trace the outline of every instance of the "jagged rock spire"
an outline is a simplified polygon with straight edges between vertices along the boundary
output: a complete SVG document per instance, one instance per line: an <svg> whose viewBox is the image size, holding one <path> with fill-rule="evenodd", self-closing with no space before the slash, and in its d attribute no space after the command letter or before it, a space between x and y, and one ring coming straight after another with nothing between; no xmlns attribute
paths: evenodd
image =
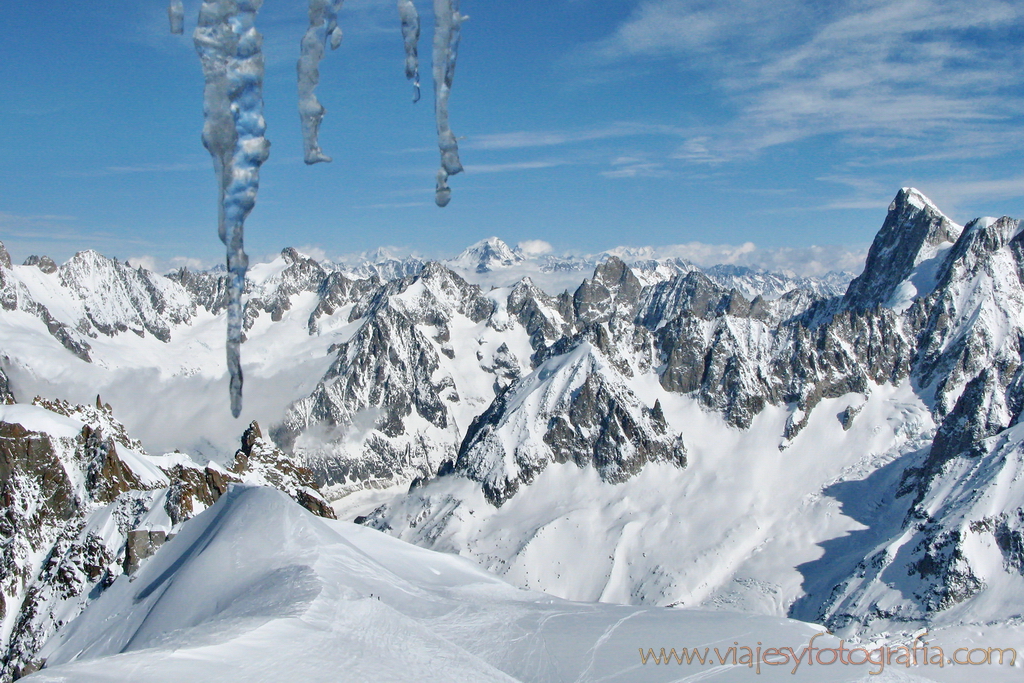
<svg viewBox="0 0 1024 683"><path fill-rule="evenodd" d="M935 255L937 248L943 244L955 242L964 229L944 216L931 201L914 188L902 188L891 203L886 220L870 247L863 273L852 281L844 297L844 307L856 310L864 310L889 303L899 285L911 276L916 266Z"/></svg>

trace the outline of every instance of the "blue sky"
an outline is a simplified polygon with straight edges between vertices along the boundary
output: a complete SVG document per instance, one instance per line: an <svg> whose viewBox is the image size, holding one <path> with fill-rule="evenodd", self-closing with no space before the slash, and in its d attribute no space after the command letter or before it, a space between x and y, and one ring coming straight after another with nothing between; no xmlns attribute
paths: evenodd
<svg viewBox="0 0 1024 683"><path fill-rule="evenodd" d="M451 126L460 139L466 173L452 178L453 200L444 210L432 203L437 154L428 78L421 103L412 105L394 0L347 0L340 18L346 39L321 65L320 98L328 109L319 140L334 162L307 168L301 161L294 65L307 20L302 0L266 0L259 19L267 62L265 97L271 155L262 172L259 201L246 226L246 248L255 259L294 244L335 256L390 245L430 256L450 255L480 238L496 234L510 243L543 239L557 251L593 252L621 245L755 245L777 256L781 247L869 244L899 186L916 185L957 221L984 214L1023 216L1024 176L1020 161L1024 140L1024 4L994 0L523 0L516 2L462 1L466 21L451 103ZM62 260L84 247L122 258L150 257L160 264L220 261L211 160L199 141L202 122L202 72L191 41L199 2L186 0L186 36L170 36L162 0L55 1L48 3L5 3L0 31L0 237L18 261L35 252ZM423 72L429 77L431 3L416 0L424 21Z"/></svg>

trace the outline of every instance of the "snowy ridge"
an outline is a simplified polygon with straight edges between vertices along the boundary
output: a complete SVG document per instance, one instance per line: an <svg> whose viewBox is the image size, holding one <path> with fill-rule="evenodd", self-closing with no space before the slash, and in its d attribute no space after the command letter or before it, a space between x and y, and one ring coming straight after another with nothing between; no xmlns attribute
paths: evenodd
<svg viewBox="0 0 1024 683"><path fill-rule="evenodd" d="M200 464L184 453L149 456L113 417L109 405L85 406L41 399L32 404L0 405L0 484L4 543L0 549L0 652L0 680L8 681L39 668L38 650L57 629L77 616L87 604L123 574L130 574L188 519L210 506L225 492L230 481L277 487L317 514L334 517L309 473L291 464L282 453L260 437L257 424L250 427L230 469L212 463Z"/></svg>
<svg viewBox="0 0 1024 683"><path fill-rule="evenodd" d="M858 681L871 674L865 666L817 666L753 667L754 639L770 637L799 651L820 628L790 620L732 614L574 603L512 588L460 558L425 551L355 525L314 518L274 491L235 486L209 510L188 523L130 581L120 577L82 617L46 646L47 668L34 675L36 681L121 681L127 676L155 683L186 680L205 681L259 677L269 680L330 680L342 672L353 683L389 681L558 682L596 680L629 683L669 683L690 672L714 676L754 675L772 681ZM638 653L653 646L655 655L668 639L680 645L707 647L711 660L706 664L643 665ZM956 668L917 667L914 680L968 681ZM903 666L887 671L883 664L872 680L907 681ZM1014 680L1015 668L992 666L991 681ZM816 647L839 648L836 637L817 637ZM733 664L729 647L748 644L751 650L738 649L738 664ZM962 634L942 633L951 642L964 642ZM726 661L715 659L715 646Z"/></svg>
<svg viewBox="0 0 1024 683"><path fill-rule="evenodd" d="M749 299L761 296L767 299L776 299L795 289L806 291L818 298L841 296L854 275L848 272L831 271L819 277L801 276L788 271L774 271L741 265L715 265L704 268L673 254L675 247L647 248L616 248L590 255L555 255L546 250L534 250L529 244L512 247L497 237L489 237L470 246L454 257L439 261L468 281L486 288L512 286L527 277L549 294L573 291L604 261L614 257L626 263L644 285L652 285L698 269L723 287L736 289ZM382 248L371 252L343 257L335 266L352 279L367 278L375 275L384 281L417 274L427 260L418 256L402 256L391 250Z"/></svg>
<svg viewBox="0 0 1024 683"><path fill-rule="evenodd" d="M643 285L653 285L693 271L701 271L718 284L728 289L736 289L749 299L761 296L767 299L776 299L795 289L804 290L821 299L842 295L854 274L843 272L831 272L820 278L798 276L787 272L772 272L764 269L732 265L718 265L703 269L681 257L664 255L672 252L674 248L617 248L591 255L579 256L561 256L548 253L535 253L519 247L513 248L497 237L491 237L470 246L455 258L442 261L445 265L469 281L482 286L507 286L527 277L551 294L566 290L573 291L581 284L582 280L606 260L618 259L627 264ZM382 262L386 263L395 258L389 254ZM365 263L372 263L377 260L371 255ZM410 264L416 263L418 259L407 259Z"/></svg>
<svg viewBox="0 0 1024 683"><path fill-rule="evenodd" d="M1001 621L1024 612L1024 517L1024 487L1021 483L1024 460L1024 430L1018 425L980 443L983 457L960 457L945 463L942 479L933 481L906 514L917 522L903 530L891 529L859 565L857 571L834 588L818 614L807 612L805 616L840 628L868 613L881 623L895 625L929 619L938 625L964 623L981 624ZM903 507L912 500L906 489L898 489L899 481L890 483L889 494L904 498Z"/></svg>
<svg viewBox="0 0 1024 683"><path fill-rule="evenodd" d="M491 401L497 389L520 375L522 364L528 364L532 349L524 331L509 316L500 289L487 295L438 264L428 264L419 276L395 280L352 305L348 316L354 327L350 338L336 346L334 363L308 398L295 402L274 435L319 472L324 484L357 488L380 480L384 485L433 475L444 462L453 462L464 433L474 416Z"/></svg>

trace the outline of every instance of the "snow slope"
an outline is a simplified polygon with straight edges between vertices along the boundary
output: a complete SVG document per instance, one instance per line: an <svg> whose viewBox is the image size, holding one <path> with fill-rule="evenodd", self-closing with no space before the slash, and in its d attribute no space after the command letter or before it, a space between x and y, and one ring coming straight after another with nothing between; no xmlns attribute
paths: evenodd
<svg viewBox="0 0 1024 683"><path fill-rule="evenodd" d="M681 434L688 448L685 469L666 462L649 462L633 478L615 483L603 480L596 467L552 463L498 508L484 497L493 469L441 477L376 509L368 522L414 544L468 557L519 586L539 589L573 600L686 606L785 615L796 600L815 589L826 571L846 577L870 547L871 533L861 533L849 556L823 556L823 542L868 528L843 509L848 502L833 493L841 482L856 482L883 468L900 471L919 460L900 457L925 447L935 429L929 413L909 384L874 386L868 395L852 394L822 401L807 417L805 427L789 441L782 436L793 413L785 408L766 407L745 431L730 426L720 416L707 412L692 398L663 390L653 373L634 377L628 384L649 407L660 401L670 429ZM524 430L504 438L529 444L541 441ZM860 493L881 508L889 490ZM852 405L858 410L847 430L837 417ZM540 396L559 393L545 384Z"/></svg>
<svg viewBox="0 0 1024 683"><path fill-rule="evenodd" d="M890 667L842 665L781 666L753 668L740 664L744 647L791 647L798 653L820 628L787 619L662 608L643 608L567 602L540 593L517 590L462 559L424 550L359 526L315 518L278 491L236 485L212 508L192 520L131 578L122 577L44 649L49 667L26 678L27 682L98 683L102 681L166 682L227 680L384 682L442 681L446 683L612 681L632 683L705 680L832 681L965 681L978 674L978 667ZM641 649L707 647L711 658L707 664L641 664ZM1019 680L1020 666L985 666L987 681ZM988 634L946 633L945 646L981 643ZM996 632L1002 646L1021 648L1024 638ZM816 647L838 647L835 637L817 637ZM737 664L733 664L728 648L737 647ZM714 647L726 659L718 663Z"/></svg>

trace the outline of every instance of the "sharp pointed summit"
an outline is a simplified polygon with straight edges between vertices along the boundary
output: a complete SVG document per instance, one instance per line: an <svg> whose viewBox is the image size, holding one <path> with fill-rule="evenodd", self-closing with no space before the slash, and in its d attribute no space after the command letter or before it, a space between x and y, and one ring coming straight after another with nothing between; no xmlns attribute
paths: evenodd
<svg viewBox="0 0 1024 683"><path fill-rule="evenodd" d="M942 257L959 237L963 228L943 215L930 200L915 188L902 188L891 203L884 224L871 245L863 272L852 281L844 297L845 307L855 310L865 310L880 305L902 309L913 297L927 294L934 285L934 274Z"/></svg>

